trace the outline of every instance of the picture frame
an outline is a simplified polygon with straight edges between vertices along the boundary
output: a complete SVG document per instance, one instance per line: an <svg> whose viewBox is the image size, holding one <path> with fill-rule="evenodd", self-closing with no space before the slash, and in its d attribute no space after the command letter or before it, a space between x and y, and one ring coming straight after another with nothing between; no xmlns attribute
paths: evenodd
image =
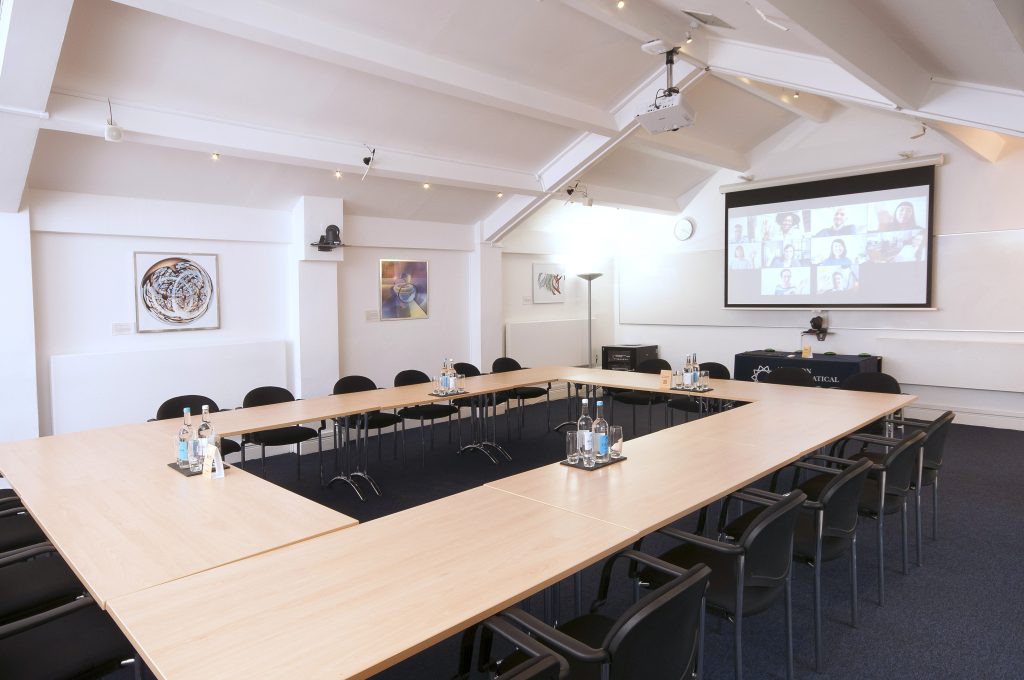
<svg viewBox="0 0 1024 680"><path fill-rule="evenodd" d="M429 319L429 261L422 260L381 259L379 269L379 317L381 321L420 319Z"/></svg>
<svg viewBox="0 0 1024 680"><path fill-rule="evenodd" d="M532 300L534 304L565 303L565 287L566 279L564 266L556 263L532 263Z"/></svg>
<svg viewBox="0 0 1024 680"><path fill-rule="evenodd" d="M133 277L136 318L136 332L141 333L220 329L218 255L208 253L181 253L133 252Z"/></svg>

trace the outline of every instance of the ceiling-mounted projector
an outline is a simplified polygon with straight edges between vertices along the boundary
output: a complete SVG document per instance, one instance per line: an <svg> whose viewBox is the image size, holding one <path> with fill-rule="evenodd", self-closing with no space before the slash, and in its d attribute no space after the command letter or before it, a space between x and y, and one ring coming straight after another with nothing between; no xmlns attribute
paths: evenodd
<svg viewBox="0 0 1024 680"><path fill-rule="evenodd" d="M684 101L673 81L673 69L675 54L679 48L667 45L663 40L653 40L643 44L641 48L648 53L660 53L664 55L666 67L666 87L658 91L653 102L646 111L637 115L637 119L641 126L653 135L694 125L696 115L694 110Z"/></svg>
<svg viewBox="0 0 1024 680"><path fill-rule="evenodd" d="M692 126L695 121L695 112L683 99L677 90L673 93L660 94L644 113L638 115L637 120L650 134L657 134Z"/></svg>

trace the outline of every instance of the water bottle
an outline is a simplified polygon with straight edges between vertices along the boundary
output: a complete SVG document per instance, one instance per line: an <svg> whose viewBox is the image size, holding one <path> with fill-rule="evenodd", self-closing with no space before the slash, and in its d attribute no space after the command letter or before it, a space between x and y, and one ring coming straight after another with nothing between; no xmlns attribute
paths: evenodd
<svg viewBox="0 0 1024 680"><path fill-rule="evenodd" d="M190 408L186 407L183 411L184 420L182 425L177 434L178 445L177 454L177 464L179 468L188 470L189 466L190 449L192 445L193 435L193 429L191 423L191 417Z"/></svg>
<svg viewBox="0 0 1024 680"><path fill-rule="evenodd" d="M603 401L596 401L596 417L593 422L592 427L593 436L595 440L596 457L598 462L607 462L609 454L609 425L603 416Z"/></svg>
<svg viewBox="0 0 1024 680"><path fill-rule="evenodd" d="M579 448L583 458L585 467L593 467L595 462L594 453L594 447L592 427L593 427L593 421L589 414L589 400L585 398L581 400L581 414L577 422L577 429L579 441Z"/></svg>

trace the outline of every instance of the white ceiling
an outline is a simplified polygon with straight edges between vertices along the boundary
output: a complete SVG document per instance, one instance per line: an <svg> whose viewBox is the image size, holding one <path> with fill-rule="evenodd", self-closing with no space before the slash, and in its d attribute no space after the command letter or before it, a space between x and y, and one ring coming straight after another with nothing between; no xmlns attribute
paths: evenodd
<svg viewBox="0 0 1024 680"><path fill-rule="evenodd" d="M699 0L628 0L620 11L611 0L388 0L51 0L47 3L16 3L0 83L0 147L15 151L0 160L0 210L16 210L23 186L282 208L304 194L344 196L348 213L484 225L484 239L499 240L578 178L604 190L592 193L597 202L670 213L687 191L721 168L747 172L752 151L798 120L824 124L845 105L867 105L913 121L923 120L995 162L1008 134L1024 136L1024 11L1019 0ZM676 75L698 119L692 128L654 136L636 128L634 118L664 85L663 59L638 49L651 37L679 42L691 26L683 8L715 13L734 29L700 28L677 62ZM100 143L108 96L130 142L118 145ZM366 143L378 149L374 170L364 184L352 185ZM762 20L754 8L791 29L783 31ZM210 150L225 154L216 168L207 161ZM347 173L340 183L332 178L335 167Z"/></svg>

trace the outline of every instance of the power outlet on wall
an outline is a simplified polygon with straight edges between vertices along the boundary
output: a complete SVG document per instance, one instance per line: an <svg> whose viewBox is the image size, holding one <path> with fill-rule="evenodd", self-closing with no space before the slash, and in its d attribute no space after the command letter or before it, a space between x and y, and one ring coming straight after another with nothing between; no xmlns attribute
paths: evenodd
<svg viewBox="0 0 1024 680"><path fill-rule="evenodd" d="M118 336L129 335L134 332L134 324L131 322L116 322L112 324L112 336Z"/></svg>
<svg viewBox="0 0 1024 680"><path fill-rule="evenodd" d="M365 310L365 321L379 321L379 310Z"/></svg>

